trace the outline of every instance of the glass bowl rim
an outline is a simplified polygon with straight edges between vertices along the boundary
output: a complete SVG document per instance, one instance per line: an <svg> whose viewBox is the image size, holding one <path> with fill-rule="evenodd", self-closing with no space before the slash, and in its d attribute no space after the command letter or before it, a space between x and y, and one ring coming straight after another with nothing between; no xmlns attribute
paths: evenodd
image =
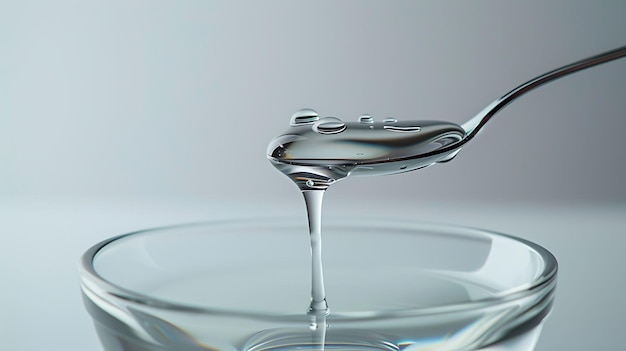
<svg viewBox="0 0 626 351"><path fill-rule="evenodd" d="M396 319L399 315L414 316L428 316L479 310L486 308L491 308L532 295L544 290L554 290L558 271L558 261L552 253L540 245L528 240L511 235L474 227L461 225L391 218L353 217L330 217L324 219L324 223L336 224L356 220L361 227L363 223L389 226L396 228L419 230L430 228L450 234L460 236L474 234L511 240L532 250L543 260L544 266L537 278L532 281L496 294L494 296L473 301L446 305L388 311L365 311L332 313L334 320L350 320L374 318L383 318L388 314ZM155 297L126 288L109 281L98 273L93 264L99 252L111 244L123 239L148 233L186 228L215 226L220 225L239 225L253 223L282 224L296 221L291 217L248 217L244 218L222 219L177 224L147 228L118 235L103 240L92 246L81 255L79 268L82 290L86 289L92 294L100 295L105 294L132 303L149 307L180 312L258 318L269 320L297 320L302 316L244 311L179 303Z"/></svg>

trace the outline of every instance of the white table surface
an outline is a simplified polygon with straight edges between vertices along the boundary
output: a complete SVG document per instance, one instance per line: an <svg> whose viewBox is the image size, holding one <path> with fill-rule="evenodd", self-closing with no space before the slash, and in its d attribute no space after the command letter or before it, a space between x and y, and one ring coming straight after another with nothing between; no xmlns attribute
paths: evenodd
<svg viewBox="0 0 626 351"><path fill-rule="evenodd" d="M271 204L220 204L183 202L125 201L49 201L0 202L0 234L3 252L0 256L0 276L2 283L0 306L0 349L16 351L47 350L85 351L101 349L87 313L83 309L79 291L77 267L79 255L91 245L110 236L142 228L193 221L223 218L261 216L278 216L285 213L304 217L303 209L294 204L290 206ZM622 253L626 244L626 205L566 206L544 206L494 203L490 204L418 204L396 205L376 213L382 217L408 218L474 226L512 234L537 242L553 252L560 262L559 281L555 307L545 326L536 351L619 350L622 346L621 330L626 323L626 303L623 297L626 286L625 264ZM355 207L335 205L329 202L324 211L339 214L355 214L359 212Z"/></svg>

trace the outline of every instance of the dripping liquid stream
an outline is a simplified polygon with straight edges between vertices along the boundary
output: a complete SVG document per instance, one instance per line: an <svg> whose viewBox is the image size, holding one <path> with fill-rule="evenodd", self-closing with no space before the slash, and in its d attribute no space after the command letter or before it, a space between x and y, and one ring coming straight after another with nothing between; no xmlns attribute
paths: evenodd
<svg viewBox="0 0 626 351"><path fill-rule="evenodd" d="M323 351L326 336L327 322L326 318L330 312L327 304L326 297L322 264L322 235L321 231L322 206L325 190L302 190L307 210L310 237L311 257L311 300L308 312L310 319L310 326L312 333L312 343L319 346Z"/></svg>

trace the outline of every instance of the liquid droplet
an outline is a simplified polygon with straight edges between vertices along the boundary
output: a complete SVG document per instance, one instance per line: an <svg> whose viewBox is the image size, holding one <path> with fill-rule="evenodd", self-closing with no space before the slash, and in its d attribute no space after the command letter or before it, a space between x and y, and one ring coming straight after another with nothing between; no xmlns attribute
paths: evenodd
<svg viewBox="0 0 626 351"><path fill-rule="evenodd" d="M313 130L321 134L335 134L340 133L346 129L346 124L338 118L332 117L326 117L316 122L313 126Z"/></svg>
<svg viewBox="0 0 626 351"><path fill-rule="evenodd" d="M371 115L367 114L363 114L365 115L361 115L358 119L358 122L363 123L373 123L374 121L374 120Z"/></svg>
<svg viewBox="0 0 626 351"><path fill-rule="evenodd" d="M306 108L298 111L293 114L290 121L290 126L295 126L307 124L310 124L318 120L319 120L319 114L313 109Z"/></svg>

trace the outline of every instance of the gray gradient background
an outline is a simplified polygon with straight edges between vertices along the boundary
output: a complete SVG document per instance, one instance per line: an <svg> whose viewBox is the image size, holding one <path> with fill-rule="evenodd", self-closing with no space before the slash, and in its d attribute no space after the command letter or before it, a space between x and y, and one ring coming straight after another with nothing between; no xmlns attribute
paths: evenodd
<svg viewBox="0 0 626 351"><path fill-rule="evenodd" d="M77 295L75 271L77 256L91 243L121 231L180 221L255 214L302 213L301 200L294 186L270 166L265 157L267 141L287 127L290 115L303 106L350 121L365 112L377 118L440 119L461 123L518 84L558 66L626 44L626 1L317 1L104 1L0 1L0 238L14 249L2 257L2 278L17 289L5 290L0 334L0 349L32 350L63 343L62 350L98 348ZM611 283L610 288L625 288L618 247L623 247L626 208L625 165L626 58L557 81L528 94L504 109L453 162L414 173L376 179L362 178L338 183L328 194L327 211L366 212L470 224L519 234L548 246L560 258L562 266L561 307L553 316L536 350L615 350L626 308L615 292L604 300L603 311L566 293L585 286L583 297L596 290L577 277L592 273L581 256L590 242L590 227L605 233L594 257L604 279L595 285ZM607 326L584 335L601 321L577 321L592 312ZM24 255L37 240L43 240L35 256ZM42 260L50 261L47 273L35 272ZM536 233L559 229L564 235L543 236ZM27 337L35 329L42 338ZM68 337L73 329L82 337ZM63 315L62 324L51 321Z"/></svg>

